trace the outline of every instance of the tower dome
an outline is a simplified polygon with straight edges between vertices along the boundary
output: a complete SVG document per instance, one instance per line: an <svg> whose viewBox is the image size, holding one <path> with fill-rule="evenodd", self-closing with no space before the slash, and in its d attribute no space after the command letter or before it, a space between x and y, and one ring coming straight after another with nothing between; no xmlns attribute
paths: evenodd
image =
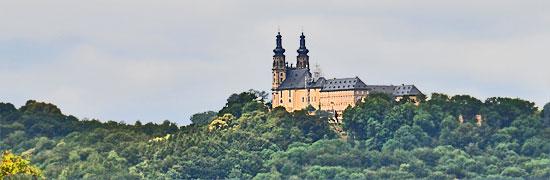
<svg viewBox="0 0 550 180"><path fill-rule="evenodd" d="M283 48L282 47L282 41L281 36L279 31L278 34L276 37L276 48L272 51L276 54L273 56L284 56L285 49Z"/></svg>
<svg viewBox="0 0 550 180"><path fill-rule="evenodd" d="M303 33L303 31L300 37L300 46L298 50L297 49L298 55L299 56L309 56L306 54L310 51L306 48L305 41L305 37Z"/></svg>

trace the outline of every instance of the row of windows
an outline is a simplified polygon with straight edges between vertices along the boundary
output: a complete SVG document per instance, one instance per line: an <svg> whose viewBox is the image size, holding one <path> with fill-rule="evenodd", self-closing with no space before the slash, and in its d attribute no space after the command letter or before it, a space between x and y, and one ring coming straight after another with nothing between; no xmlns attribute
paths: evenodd
<svg viewBox="0 0 550 180"><path fill-rule="evenodd" d="M278 93L280 94L280 98L284 97L283 96L283 93L281 92L282 93ZM291 91L289 91L289 97L293 97L291 95ZM363 94L363 93L362 92L362 94Z"/></svg>
<svg viewBox="0 0 550 180"><path fill-rule="evenodd" d="M283 93L281 91L280 96L281 99L283 97ZM289 90L289 97L291 97L291 92Z"/></svg>
<svg viewBox="0 0 550 180"><path fill-rule="evenodd" d="M402 91L403 92L397 92L397 94L404 94L406 93ZM407 95L410 91L405 92L407 93Z"/></svg>
<svg viewBox="0 0 550 180"><path fill-rule="evenodd" d="M302 102L305 102L305 97L302 97ZM316 102L316 97L314 97L313 100L313 102ZM283 103L283 101L281 98L280 103ZM291 103L291 99L289 99L289 103Z"/></svg>
<svg viewBox="0 0 550 180"><path fill-rule="evenodd" d="M403 89L411 89L411 86L407 86L409 87L403 87ZM400 90L401 88L402 87L398 87L397 90ZM395 91L395 88L394 89Z"/></svg>
<svg viewBox="0 0 550 180"><path fill-rule="evenodd" d="M355 87L355 85L350 85L352 86L348 85L346 86L328 86L328 89L336 88L340 88L340 87L345 88L348 87L346 88Z"/></svg>
<svg viewBox="0 0 550 180"><path fill-rule="evenodd" d="M363 94L367 93L368 95L368 91L356 91L356 94Z"/></svg>
<svg viewBox="0 0 550 180"><path fill-rule="evenodd" d="M282 98L280 101L281 105L283 102ZM291 103L291 99L289 99L289 103Z"/></svg>
<svg viewBox="0 0 550 180"><path fill-rule="evenodd" d="M280 78L280 83L282 83L283 79L284 78ZM272 79L275 81L276 79L277 78Z"/></svg>
<svg viewBox="0 0 550 180"><path fill-rule="evenodd" d="M302 97L302 102L305 102L305 97ZM313 97L313 102L316 102L316 97Z"/></svg>
<svg viewBox="0 0 550 180"><path fill-rule="evenodd" d="M406 89L411 89L411 86L407 86L409 87L403 87L404 91ZM396 87L398 88L394 87L393 90L399 90L402 88L400 87ZM375 87L372 89L376 90L378 88ZM382 87L382 90L385 90L385 87Z"/></svg>
<svg viewBox="0 0 550 180"><path fill-rule="evenodd" d="M350 103L342 102L336 102L338 103L333 103L321 104L321 106L327 107L340 106L344 106L351 105Z"/></svg>
<svg viewBox="0 0 550 180"><path fill-rule="evenodd" d="M302 97L302 102L305 102L305 97ZM313 97L313 102L316 102L316 97ZM280 103L283 103L283 101L281 98ZM289 99L289 103L291 103L291 99ZM282 99L282 94L281 97Z"/></svg>
<svg viewBox="0 0 550 180"><path fill-rule="evenodd" d="M330 81L329 84L335 83L333 84L340 83L349 83L347 82L352 83L352 82L355 83L356 81L357 80L350 81L352 80L348 81Z"/></svg>
<svg viewBox="0 0 550 180"><path fill-rule="evenodd" d="M353 97L353 95L343 95L339 96L328 96L325 98L346 98Z"/></svg>

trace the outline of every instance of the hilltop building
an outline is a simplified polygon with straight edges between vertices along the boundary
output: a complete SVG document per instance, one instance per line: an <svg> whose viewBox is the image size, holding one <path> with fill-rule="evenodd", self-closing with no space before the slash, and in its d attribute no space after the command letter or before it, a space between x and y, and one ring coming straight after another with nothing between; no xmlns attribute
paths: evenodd
<svg viewBox="0 0 550 180"><path fill-rule="evenodd" d="M368 85L362 81L359 77L345 78L333 78L329 79L324 77L318 65L310 72L309 51L306 47L305 37L302 31L300 38L300 45L296 62L296 66L289 65L285 58L285 50L282 46L282 37L279 32L276 37L276 48L272 51L274 52L273 61L272 106L276 107L280 106L285 107L288 111L292 111L304 109L310 105L319 110L329 111L334 113L336 117L340 117L342 112L350 105L354 107L357 102L361 102L369 93L378 92L390 94L398 100L408 95L411 99L415 99L418 95L423 94L413 85L402 85L398 86L388 85Z"/></svg>

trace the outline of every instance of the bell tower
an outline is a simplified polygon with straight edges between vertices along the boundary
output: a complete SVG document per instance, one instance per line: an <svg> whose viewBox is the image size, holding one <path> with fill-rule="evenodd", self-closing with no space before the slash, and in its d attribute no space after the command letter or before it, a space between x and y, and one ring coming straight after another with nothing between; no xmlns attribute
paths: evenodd
<svg viewBox="0 0 550 180"><path fill-rule="evenodd" d="M286 69L285 54L284 56L285 49L282 48L282 41L281 36L279 31L277 36L276 37L276 48L272 51L275 53L273 57L273 66L272 70L273 74L273 79L272 90L275 91L286 78Z"/></svg>
<svg viewBox="0 0 550 180"><path fill-rule="evenodd" d="M305 41L305 37L302 31L302 35L300 37L300 46L298 50L296 51L298 52L296 68L299 69L309 69L309 56L306 54L310 51L306 48Z"/></svg>

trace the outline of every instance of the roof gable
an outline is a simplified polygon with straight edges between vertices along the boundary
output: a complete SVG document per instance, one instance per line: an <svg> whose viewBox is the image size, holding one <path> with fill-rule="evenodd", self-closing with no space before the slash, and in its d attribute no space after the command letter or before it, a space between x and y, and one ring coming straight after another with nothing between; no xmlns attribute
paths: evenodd
<svg viewBox="0 0 550 180"><path fill-rule="evenodd" d="M393 94L396 96L405 96L403 95L415 96L419 94L421 94L421 92L417 89L415 85L403 85L399 86L394 86Z"/></svg>
<svg viewBox="0 0 550 180"><path fill-rule="evenodd" d="M337 79L335 78L326 80L321 91L332 91L353 90L367 90L367 85L363 82L357 77L353 78L341 78Z"/></svg>
<svg viewBox="0 0 550 180"><path fill-rule="evenodd" d="M306 84L306 79L311 79L311 75L309 71L306 69L288 69L286 72L286 77L285 79L277 89L279 90L290 89L305 89Z"/></svg>

